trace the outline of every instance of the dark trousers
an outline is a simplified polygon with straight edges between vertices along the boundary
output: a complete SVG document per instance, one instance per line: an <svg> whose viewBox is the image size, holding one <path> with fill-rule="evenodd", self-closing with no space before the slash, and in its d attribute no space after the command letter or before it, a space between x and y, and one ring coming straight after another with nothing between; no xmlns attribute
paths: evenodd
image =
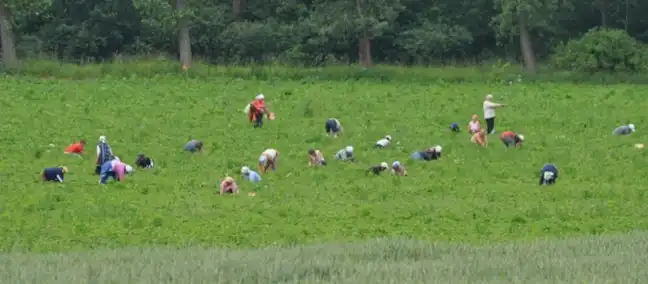
<svg viewBox="0 0 648 284"><path fill-rule="evenodd" d="M95 174L98 175L100 174L101 170L101 165L97 165L95 169Z"/></svg>
<svg viewBox="0 0 648 284"><path fill-rule="evenodd" d="M493 118L487 118L485 119L487 126L487 134L492 134L495 129L495 117L491 117Z"/></svg>
<svg viewBox="0 0 648 284"><path fill-rule="evenodd" d="M263 121L263 113L257 113L256 115L256 119L254 125L255 128L259 128L262 127Z"/></svg>

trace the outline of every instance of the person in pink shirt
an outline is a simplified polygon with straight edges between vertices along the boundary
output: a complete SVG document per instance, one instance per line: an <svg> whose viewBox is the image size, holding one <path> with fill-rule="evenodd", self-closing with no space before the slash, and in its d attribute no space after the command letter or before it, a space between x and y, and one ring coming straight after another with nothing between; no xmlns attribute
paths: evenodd
<svg viewBox="0 0 648 284"><path fill-rule="evenodd" d="M220 187L220 194L222 195L226 193L234 194L238 194L238 187L235 181L232 177L227 177L221 182Z"/></svg>
<svg viewBox="0 0 648 284"><path fill-rule="evenodd" d="M127 165L122 162L118 159L115 159L110 161L105 162L101 167L100 176L100 184L105 184L110 177L117 181L123 181L127 171Z"/></svg>

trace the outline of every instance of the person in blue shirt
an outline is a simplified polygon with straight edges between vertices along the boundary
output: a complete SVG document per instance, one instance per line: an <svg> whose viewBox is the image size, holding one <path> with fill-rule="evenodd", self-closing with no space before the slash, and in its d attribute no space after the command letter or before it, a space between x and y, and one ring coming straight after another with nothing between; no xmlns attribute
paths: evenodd
<svg viewBox="0 0 648 284"><path fill-rule="evenodd" d="M449 128L452 132L459 133L460 131L460 129L457 123L452 123Z"/></svg>
<svg viewBox="0 0 648 284"><path fill-rule="evenodd" d="M193 153L198 151L198 152L202 151L203 146L203 142L202 142L198 140L191 140L184 146L184 150L187 151L191 152Z"/></svg>
<svg viewBox="0 0 648 284"><path fill-rule="evenodd" d="M259 174L258 173L251 170L247 167L246 168L245 166L241 168L241 174L242 174L244 179L254 183L260 182L261 180L261 178Z"/></svg>
<svg viewBox="0 0 648 284"><path fill-rule="evenodd" d="M47 168L42 171L41 174L41 180L43 181L47 181L63 183L64 181L64 176L68 171L67 167L50 167L52 168Z"/></svg>
<svg viewBox="0 0 648 284"><path fill-rule="evenodd" d="M554 185L558 177L558 171L557 167L553 164L545 164L542 169L540 175L539 185Z"/></svg>

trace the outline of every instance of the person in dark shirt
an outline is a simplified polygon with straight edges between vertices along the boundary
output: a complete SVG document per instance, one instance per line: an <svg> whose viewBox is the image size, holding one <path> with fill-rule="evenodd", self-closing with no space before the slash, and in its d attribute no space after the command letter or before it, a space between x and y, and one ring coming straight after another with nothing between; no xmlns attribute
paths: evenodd
<svg viewBox="0 0 648 284"><path fill-rule="evenodd" d="M427 161L436 160L440 158L441 158L441 154L442 148L440 145L436 145L438 146L428 148L422 151L420 151L416 152L411 155L411 158L415 160L423 160Z"/></svg>
<svg viewBox="0 0 648 284"><path fill-rule="evenodd" d="M139 168L153 168L154 166L154 162L148 157L144 155L146 154L140 153L137 158L136 162L136 166Z"/></svg>
<svg viewBox="0 0 648 284"><path fill-rule="evenodd" d="M389 168L389 166L386 162L382 162L381 164L374 166L372 166L367 170L366 175L370 173L373 173L374 175L378 175Z"/></svg>
<svg viewBox="0 0 648 284"><path fill-rule="evenodd" d="M58 182L60 183L64 182L64 176L68 171L67 167L50 167L52 168L47 168L42 171L41 174L41 180L44 181Z"/></svg>
<svg viewBox="0 0 648 284"><path fill-rule="evenodd" d="M558 177L558 171L557 167L553 164L545 164L542 169L540 175L539 185L554 185Z"/></svg>

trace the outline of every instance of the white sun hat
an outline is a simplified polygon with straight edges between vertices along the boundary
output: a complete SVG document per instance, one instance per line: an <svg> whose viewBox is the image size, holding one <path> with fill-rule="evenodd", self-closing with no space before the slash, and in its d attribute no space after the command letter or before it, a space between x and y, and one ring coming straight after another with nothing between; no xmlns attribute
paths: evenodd
<svg viewBox="0 0 648 284"><path fill-rule="evenodd" d="M385 162L383 162L379 165L384 168L388 168L390 166Z"/></svg>

